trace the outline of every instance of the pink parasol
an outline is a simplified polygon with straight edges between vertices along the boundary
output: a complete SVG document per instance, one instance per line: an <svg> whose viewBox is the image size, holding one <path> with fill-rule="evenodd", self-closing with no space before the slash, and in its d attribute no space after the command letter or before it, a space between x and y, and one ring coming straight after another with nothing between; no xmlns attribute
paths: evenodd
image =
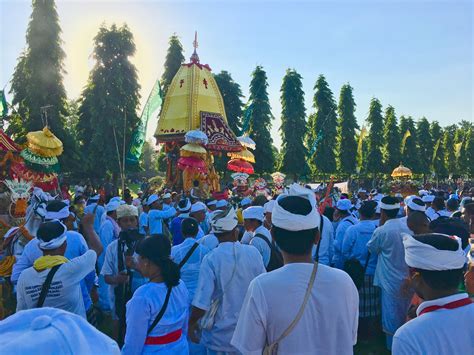
<svg viewBox="0 0 474 355"><path fill-rule="evenodd" d="M178 159L178 167L180 170L184 170L188 168L194 169L200 172L207 172L207 167L205 161L196 157L182 157Z"/></svg>
<svg viewBox="0 0 474 355"><path fill-rule="evenodd" d="M249 174L253 174L254 170L253 166L249 163L241 159L231 159L227 164L227 169L231 171L245 173Z"/></svg>

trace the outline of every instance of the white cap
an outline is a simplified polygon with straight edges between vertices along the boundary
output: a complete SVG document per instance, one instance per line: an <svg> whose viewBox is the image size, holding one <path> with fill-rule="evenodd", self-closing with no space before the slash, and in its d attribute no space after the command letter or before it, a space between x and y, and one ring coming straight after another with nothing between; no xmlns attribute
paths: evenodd
<svg viewBox="0 0 474 355"><path fill-rule="evenodd" d="M45 307L41 307L17 312L0 322L0 336L1 352L5 354L32 354L46 352L60 354L109 354L116 355L120 354L120 350L116 342L89 324L84 318L60 309Z"/></svg>
<svg viewBox="0 0 474 355"><path fill-rule="evenodd" d="M422 201L425 203L430 203L434 201L435 197L434 195L425 195L422 197Z"/></svg>
<svg viewBox="0 0 474 355"><path fill-rule="evenodd" d="M190 213L192 213L202 211L206 211L207 209L206 205L204 203L200 202L195 202L191 207Z"/></svg>
<svg viewBox="0 0 474 355"><path fill-rule="evenodd" d="M147 201L147 205L151 205L155 202L159 200L159 197L155 194L151 194L153 195L150 195Z"/></svg>
<svg viewBox="0 0 474 355"><path fill-rule="evenodd" d="M120 202L115 200L111 200L105 207L106 212L111 212L117 210L117 209L120 205Z"/></svg>
<svg viewBox="0 0 474 355"><path fill-rule="evenodd" d="M346 199L341 199L337 201L336 207L338 210L345 211L349 211L353 206L350 200Z"/></svg>
<svg viewBox="0 0 474 355"><path fill-rule="evenodd" d="M225 200L219 200L218 202L217 200L216 207L219 208L226 207L228 206L228 202Z"/></svg>
<svg viewBox="0 0 474 355"><path fill-rule="evenodd" d="M277 200L271 200L266 203L265 203L263 207L264 207L264 213L272 213L272 211L275 205L276 201Z"/></svg>
<svg viewBox="0 0 474 355"><path fill-rule="evenodd" d="M419 190L418 193L419 196L422 197L429 194L429 191L422 189L423 190Z"/></svg>
<svg viewBox="0 0 474 355"><path fill-rule="evenodd" d="M125 204L119 206L116 211L117 211L117 218L119 219L123 217L132 216L138 217L138 209L134 206Z"/></svg>
<svg viewBox="0 0 474 355"><path fill-rule="evenodd" d="M162 197L163 199L167 199L171 198L171 193L167 192L169 193L165 193Z"/></svg>
<svg viewBox="0 0 474 355"><path fill-rule="evenodd" d="M246 219L254 219L258 220L262 222L264 219L264 208L260 206L251 206L244 210L243 211L243 218Z"/></svg>

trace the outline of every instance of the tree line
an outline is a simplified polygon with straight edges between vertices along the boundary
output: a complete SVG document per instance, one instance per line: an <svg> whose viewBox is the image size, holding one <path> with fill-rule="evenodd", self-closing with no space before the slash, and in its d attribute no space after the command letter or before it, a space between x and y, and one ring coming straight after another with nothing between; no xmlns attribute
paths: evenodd
<svg viewBox="0 0 474 355"><path fill-rule="evenodd" d="M274 119L269 101L267 76L263 66L257 66L252 73L248 101L245 103L241 88L227 70L214 75L222 95L230 128L238 135L245 133L255 140L255 170L258 175L278 170L297 178L310 180L336 174L341 177L356 176L379 176L389 173L401 163L420 176L474 176L474 126L472 122L464 121L444 127L423 117L416 120L410 116L397 116L395 108L389 105L384 108L378 98L372 98L364 126L359 126L355 115L356 105L350 84L342 85L337 102L324 76L320 74L313 88L312 113L308 114L305 106L301 75L294 69L287 69L280 88L281 112L281 124L279 131L283 143L279 151L274 145L270 130ZM130 59L136 51L133 35L127 26L102 25L94 39L93 57L96 63L78 100L68 100L63 82L65 54L61 48L60 25L54 1L33 1L31 16L26 35L26 47L19 57L11 82L12 103L15 109L9 119L7 132L20 142L24 141L27 131L42 129L47 112L47 120L53 131L63 141L65 148L61 161L64 171L78 177L102 177L108 174L118 176L122 151L127 148L133 131L139 122L138 110L140 98L137 71ZM170 37L161 83L164 94L184 60L183 48L177 35ZM141 165L147 169L164 168L164 152L158 157L146 144ZM225 170L225 158L216 158L217 170Z"/></svg>

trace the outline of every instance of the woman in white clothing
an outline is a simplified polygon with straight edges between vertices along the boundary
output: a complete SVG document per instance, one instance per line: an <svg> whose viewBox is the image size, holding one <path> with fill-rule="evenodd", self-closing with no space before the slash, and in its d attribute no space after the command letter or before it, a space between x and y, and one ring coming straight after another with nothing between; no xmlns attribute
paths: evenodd
<svg viewBox="0 0 474 355"><path fill-rule="evenodd" d="M185 285L180 279L179 267L170 258L171 245L168 239L162 235L145 238L138 246L136 251L138 255L136 262L136 267L144 277L148 278L150 282L138 288L131 299L127 304L126 318L127 328L124 346L122 350L122 354L148 354L153 353L188 354L188 345L186 337L189 314L189 307L188 292Z"/></svg>

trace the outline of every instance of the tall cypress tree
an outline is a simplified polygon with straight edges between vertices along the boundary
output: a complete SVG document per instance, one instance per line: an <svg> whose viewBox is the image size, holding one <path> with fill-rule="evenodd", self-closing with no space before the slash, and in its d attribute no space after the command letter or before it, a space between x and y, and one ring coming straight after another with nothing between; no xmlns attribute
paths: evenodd
<svg viewBox="0 0 474 355"><path fill-rule="evenodd" d="M367 121L370 126L368 140L368 149L366 165L367 166L366 171L371 174L375 175L381 172L382 153L383 141L383 125L382 106L379 100L375 98L372 98L369 109L369 114L367 118Z"/></svg>
<svg viewBox="0 0 474 355"><path fill-rule="evenodd" d="M256 148L254 153L255 157L255 171L260 174L273 171L275 159L272 146L273 142L270 132L271 122L273 117L271 111L267 90L268 85L266 73L261 66L257 66L252 74L252 79L250 85L250 95L249 100L252 105L250 116L249 132L250 136L256 143Z"/></svg>
<svg viewBox="0 0 474 355"><path fill-rule="evenodd" d="M304 93L302 87L302 76L292 69L287 69L280 91L282 96L280 96L282 108L280 132L282 140L282 153L281 170L286 173L293 174L296 181L298 175L302 174L305 169L306 148L304 145L304 138L306 131L305 109L304 100Z"/></svg>
<svg viewBox="0 0 474 355"><path fill-rule="evenodd" d="M241 125L241 119L244 105L242 101L243 95L239 84L234 81L229 72L225 71L222 71L218 74L214 75L214 77L221 93L224 103L227 119L229 126L236 135L240 135Z"/></svg>
<svg viewBox="0 0 474 355"><path fill-rule="evenodd" d="M26 35L26 48L24 52L19 58L13 77L11 88L13 99L12 103L17 106L21 117L15 116L8 133L16 135L24 143L26 132L43 129L44 124L41 112L41 107L49 106L46 110L48 124L54 134L64 142L64 153L60 160L66 171L71 165L74 145L72 138L64 128L64 116L68 114L65 107L66 101L66 92L63 84L64 62L65 54L61 47L61 30L54 0L33 0L32 5L32 12Z"/></svg>
<svg viewBox="0 0 474 355"><path fill-rule="evenodd" d="M113 25L109 28L102 26L94 39L94 48L93 57L96 62L89 76L88 82L82 93L80 108L80 119L78 125L78 129L84 155L89 158L88 164L83 167L93 176L104 176L106 172L119 173L124 146L124 132L125 134L125 147L129 146L131 135L139 120L136 112L139 102L139 87L136 68L128 59L135 54L135 46L132 34L126 25L119 27Z"/></svg>
<svg viewBox="0 0 474 355"><path fill-rule="evenodd" d="M320 74L314 87L315 93L313 99L313 106L316 112L310 115L308 122L307 145L310 155L309 164L313 171L317 173L328 174L334 173L337 167L336 164L334 144L336 139L336 130L337 124L336 105L332 93L324 76Z"/></svg>
<svg viewBox="0 0 474 355"><path fill-rule="evenodd" d="M185 59L183 53L183 48L181 43L177 35L173 34L169 40L169 46L166 57L164 67L164 71L161 78L161 85L164 98L169 86L172 80L178 71L181 65Z"/></svg>
<svg viewBox="0 0 474 355"><path fill-rule="evenodd" d="M464 157L466 161L466 170L462 173L466 174L471 177L474 176L474 128L470 128L467 133L466 135L465 142L465 150Z"/></svg>
<svg viewBox="0 0 474 355"><path fill-rule="evenodd" d="M456 162L454 142L454 136L456 132L456 125L452 125L445 127L443 134L443 142L442 142L444 150L444 161L446 169L448 174L454 174L456 171Z"/></svg>
<svg viewBox="0 0 474 355"><path fill-rule="evenodd" d="M400 164L400 145L401 139L396 117L395 110L390 104L385 111L385 119L383 136L384 138L384 143L382 151L383 152L384 172L389 173L394 169Z"/></svg>
<svg viewBox="0 0 474 355"><path fill-rule="evenodd" d="M433 146L434 144L431 137L430 129L430 125L427 119L424 117L417 122L416 127L416 134L418 146L419 158L419 172L425 176L430 174L430 170L433 153Z"/></svg>
<svg viewBox="0 0 474 355"><path fill-rule="evenodd" d="M416 135L415 124L411 116L406 117L401 115L400 120L400 133L402 141L408 130L410 132L409 136L406 138L404 147L401 147L401 158L403 165L409 168L415 172L419 172L419 164L417 144L416 139Z"/></svg>
<svg viewBox="0 0 474 355"><path fill-rule="evenodd" d="M431 157L431 170L439 177L447 177L447 170L445 166L444 155L444 148L442 140L443 136L442 129L437 121L433 121L430 126L430 133L432 138L433 144L433 153Z"/></svg>
<svg viewBox="0 0 474 355"><path fill-rule="evenodd" d="M341 172L349 175L355 172L356 164L355 153L357 150L357 143L355 130L360 128L359 127L354 113L356 105L353 96L353 89L349 84L345 84L341 88L338 107L338 114L337 143L338 167Z"/></svg>

